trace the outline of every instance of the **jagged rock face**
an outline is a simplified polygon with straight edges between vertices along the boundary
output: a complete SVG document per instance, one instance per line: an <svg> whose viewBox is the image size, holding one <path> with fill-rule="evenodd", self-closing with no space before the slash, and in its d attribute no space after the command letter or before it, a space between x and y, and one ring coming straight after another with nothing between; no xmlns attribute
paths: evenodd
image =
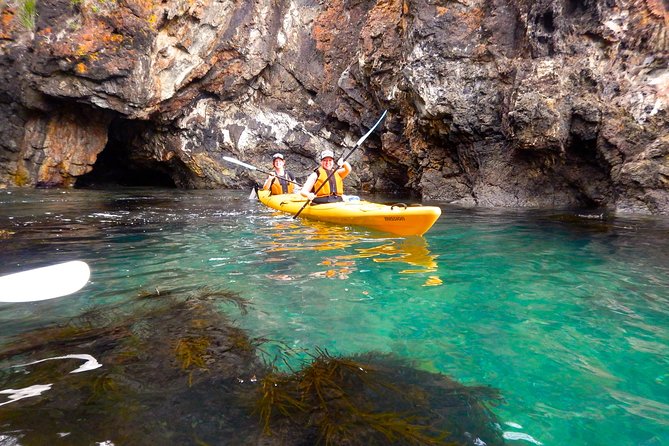
<svg viewBox="0 0 669 446"><path fill-rule="evenodd" d="M0 90L0 183L7 185L70 185L96 172L97 158L113 144L128 164L163 171L178 187L244 187L254 174L221 161L226 154L269 170L272 152L285 152L290 170L303 177L316 165L317 152L328 147L343 155L386 108L387 122L350 157L355 170L347 184L367 192L414 191L424 198L490 206L607 206L622 212L669 213L669 138L667 110L669 99L669 7L661 0L550 0L510 2L504 0L438 1L235 1L43 0L38 3L34 31L22 25L22 0L13 0L3 6L0 33Z"/></svg>

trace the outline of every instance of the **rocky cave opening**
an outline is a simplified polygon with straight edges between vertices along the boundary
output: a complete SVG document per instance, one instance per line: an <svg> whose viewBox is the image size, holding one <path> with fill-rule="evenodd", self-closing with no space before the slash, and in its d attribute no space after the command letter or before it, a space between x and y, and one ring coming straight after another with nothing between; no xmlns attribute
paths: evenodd
<svg viewBox="0 0 669 446"><path fill-rule="evenodd" d="M141 153L132 143L140 130L135 126L122 119L116 119L110 124L107 144L98 156L92 171L78 178L76 182L76 188L102 188L118 186L133 187L156 187L173 188L178 187L170 173L172 169L165 163L150 158L150 155Z"/></svg>

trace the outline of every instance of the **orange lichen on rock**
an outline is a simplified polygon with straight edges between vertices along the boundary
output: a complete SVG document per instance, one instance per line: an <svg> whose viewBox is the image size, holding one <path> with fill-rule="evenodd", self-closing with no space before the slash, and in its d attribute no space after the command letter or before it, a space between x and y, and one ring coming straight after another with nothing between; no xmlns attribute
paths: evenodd
<svg viewBox="0 0 669 446"><path fill-rule="evenodd" d="M373 37L379 36L391 27L393 27L400 22L405 10L405 6L403 0L387 0L378 2L370 12L365 28L366 28L366 33Z"/></svg>
<svg viewBox="0 0 669 446"><path fill-rule="evenodd" d="M148 18L152 15L154 8L154 4L153 0L127 0L126 2L132 11L138 16L142 18Z"/></svg>
<svg viewBox="0 0 669 446"><path fill-rule="evenodd" d="M11 35L15 28L15 20L14 22L15 13L13 8L6 8L1 12L0 17L0 39L10 39Z"/></svg>
<svg viewBox="0 0 669 446"><path fill-rule="evenodd" d="M102 36L102 40L107 43L114 43L119 44L123 42L124 38L122 35L114 33L110 33Z"/></svg>
<svg viewBox="0 0 669 446"><path fill-rule="evenodd" d="M92 39L90 35L86 35L82 36L83 40L79 43L75 51L74 55L80 57L88 54L92 52L95 47L95 43Z"/></svg>
<svg viewBox="0 0 669 446"><path fill-rule="evenodd" d="M665 25L669 26L669 10L663 5L665 5L662 0L645 0L646 4L652 15L663 20Z"/></svg>
<svg viewBox="0 0 669 446"><path fill-rule="evenodd" d="M331 48L333 40L333 30L337 29L337 24L341 22L341 16L343 8L341 1L328 2L328 8L322 13L318 17L315 21L312 34L316 43L316 48L321 51L328 52Z"/></svg>
<svg viewBox="0 0 669 446"><path fill-rule="evenodd" d="M485 17L485 13L483 9L478 7L474 7L467 10L466 14L459 14L458 18L462 24L466 26L471 32L475 31L480 28L482 24Z"/></svg>
<svg viewBox="0 0 669 446"><path fill-rule="evenodd" d="M103 22L92 20L86 26L74 32L67 34L65 39L54 43L50 47L53 56L58 57L63 57L72 56L79 58L100 50L105 47L105 36L111 35L111 28Z"/></svg>

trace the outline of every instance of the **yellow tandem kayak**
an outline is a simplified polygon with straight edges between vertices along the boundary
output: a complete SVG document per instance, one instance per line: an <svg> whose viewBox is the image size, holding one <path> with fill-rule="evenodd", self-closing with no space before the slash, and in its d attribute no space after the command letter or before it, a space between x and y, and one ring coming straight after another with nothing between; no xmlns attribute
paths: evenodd
<svg viewBox="0 0 669 446"><path fill-rule="evenodd" d="M307 205L301 213L300 217L348 226L360 226L401 236L423 235L431 228L441 214L441 208L432 206L407 206L403 204L386 205L360 200L321 204ZM269 195L269 191L259 190L258 195L260 201L268 207L294 215L298 213L305 203L307 199L298 194Z"/></svg>

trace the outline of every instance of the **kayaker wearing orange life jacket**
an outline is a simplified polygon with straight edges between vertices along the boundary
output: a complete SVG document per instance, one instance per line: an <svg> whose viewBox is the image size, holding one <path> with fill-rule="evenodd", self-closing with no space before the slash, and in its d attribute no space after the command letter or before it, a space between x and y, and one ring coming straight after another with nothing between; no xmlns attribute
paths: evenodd
<svg viewBox="0 0 669 446"><path fill-rule="evenodd" d="M302 196L306 197L314 204L343 201L343 180L352 170L351 165L347 162L338 162L338 168L334 169L334 153L330 150L323 150L320 155L321 161L320 165L306 180L300 192ZM335 172L330 176L333 171Z"/></svg>
<svg viewBox="0 0 669 446"><path fill-rule="evenodd" d="M287 171L284 169L285 163L284 156L280 153L275 153L273 156L273 163L274 173L267 178L263 186L263 190L270 190L271 195L276 195L290 193L294 193L295 177L292 173Z"/></svg>

